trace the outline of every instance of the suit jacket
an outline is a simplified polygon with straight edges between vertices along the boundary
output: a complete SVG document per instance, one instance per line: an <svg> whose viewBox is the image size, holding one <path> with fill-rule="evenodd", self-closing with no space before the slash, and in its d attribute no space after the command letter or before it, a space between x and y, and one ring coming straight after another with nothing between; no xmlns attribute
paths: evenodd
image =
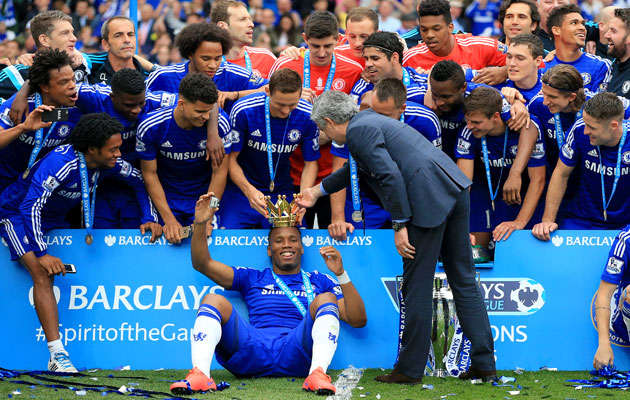
<svg viewBox="0 0 630 400"><path fill-rule="evenodd" d="M430 142L420 133L408 125L370 110L366 110L357 114L349 123L346 134L346 142L350 153L356 162L362 188L369 186L368 192L375 193L383 206L391 215L393 221L407 219L414 225L426 228L432 228L443 223L454 205L461 191L473 184L448 156ZM350 178L350 168L349 163L322 181L325 192L332 193L347 187Z"/></svg>

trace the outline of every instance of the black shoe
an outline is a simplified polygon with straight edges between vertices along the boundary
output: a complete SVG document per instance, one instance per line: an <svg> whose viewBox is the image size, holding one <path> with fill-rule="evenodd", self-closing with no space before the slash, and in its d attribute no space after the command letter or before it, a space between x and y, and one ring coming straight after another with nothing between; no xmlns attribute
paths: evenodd
<svg viewBox="0 0 630 400"><path fill-rule="evenodd" d="M413 378L406 375L400 372L395 368L391 373L382 375L375 377L376 382L386 383L407 384L411 385L422 384L422 378Z"/></svg>
<svg viewBox="0 0 630 400"><path fill-rule="evenodd" d="M492 382L497 381L496 370L485 371L479 370L473 367L470 367L469 370L463 373L458 376L459 379L464 380L480 379L484 382Z"/></svg>

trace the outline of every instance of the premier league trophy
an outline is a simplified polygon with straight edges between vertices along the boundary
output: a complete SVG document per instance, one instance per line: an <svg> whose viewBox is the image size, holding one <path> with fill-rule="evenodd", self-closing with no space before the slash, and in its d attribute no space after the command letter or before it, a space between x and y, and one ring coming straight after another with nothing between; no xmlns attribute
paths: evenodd
<svg viewBox="0 0 630 400"><path fill-rule="evenodd" d="M433 294L433 319L431 339L435 365L432 376L443 377L449 376L446 364L450 341L453 335L453 329L451 328L454 323L455 317L455 307L453 299L453 295L448 283L445 273L436 273L434 277Z"/></svg>

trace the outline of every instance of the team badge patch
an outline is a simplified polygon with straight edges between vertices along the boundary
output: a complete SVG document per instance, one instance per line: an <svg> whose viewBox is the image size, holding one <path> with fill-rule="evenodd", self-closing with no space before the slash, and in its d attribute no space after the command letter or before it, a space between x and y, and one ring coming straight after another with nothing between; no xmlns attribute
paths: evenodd
<svg viewBox="0 0 630 400"><path fill-rule="evenodd" d="M627 151L622 154L622 160L624 164L630 164L630 151Z"/></svg>
<svg viewBox="0 0 630 400"><path fill-rule="evenodd" d="M301 135L300 131L296 129L292 129L294 130L289 131L288 135L288 139L292 142L296 142L300 139Z"/></svg>
<svg viewBox="0 0 630 400"><path fill-rule="evenodd" d="M70 129L68 125L63 124L63 125L60 126L58 130L58 136L63 137L67 136L69 133Z"/></svg>

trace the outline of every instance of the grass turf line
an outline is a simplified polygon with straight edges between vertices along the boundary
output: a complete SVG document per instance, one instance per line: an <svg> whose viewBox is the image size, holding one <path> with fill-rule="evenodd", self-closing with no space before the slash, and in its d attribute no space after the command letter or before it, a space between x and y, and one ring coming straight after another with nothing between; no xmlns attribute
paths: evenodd
<svg viewBox="0 0 630 400"><path fill-rule="evenodd" d="M411 386L383 384L374 381L374 377L389 371L383 371L379 369L367 369L353 391L352 399L374 399L378 394L382 400L395 399L440 399L442 395L454 400L467 399L502 399L508 397L516 400L524 396L529 399L585 399L595 396L599 398L630 399L630 392L614 389L604 389L586 388L578 391L564 383L568 379L589 379L590 375L586 371L560 372L525 372L520 376L511 371L499 371L499 375L515 377L514 390L519 383L523 388L518 396L508 394L509 387L494 387L487 383L477 385L451 378L444 379L425 376L423 383L433 385L433 390L422 389L421 385ZM275 400L324 398L302 391L303 378L276 378L244 379L235 377L225 370L215 370L212 375L216 382L225 381L232 385L224 391L190 396L191 398L216 399L265 399ZM170 381L183 379L188 371L182 370L142 371L117 371L102 370L92 373L86 373L87 377L50 377L63 381L87 385L101 385L134 387L157 392L169 393ZM111 397L118 398L117 394L102 395L98 392L89 392L84 396L77 396L75 392L68 389L53 389L37 385L35 389L30 389L29 385L13 383L6 381L0 381L0 399L6 399L16 389L20 389L21 395L12 395L12 399L25 400L33 398L42 400L55 399L102 399ZM28 376L22 376L11 380L27 381L36 384L36 380ZM329 371L334 383L341 370ZM165 396L154 395L157 399ZM111 373L116 378L108 378Z"/></svg>

